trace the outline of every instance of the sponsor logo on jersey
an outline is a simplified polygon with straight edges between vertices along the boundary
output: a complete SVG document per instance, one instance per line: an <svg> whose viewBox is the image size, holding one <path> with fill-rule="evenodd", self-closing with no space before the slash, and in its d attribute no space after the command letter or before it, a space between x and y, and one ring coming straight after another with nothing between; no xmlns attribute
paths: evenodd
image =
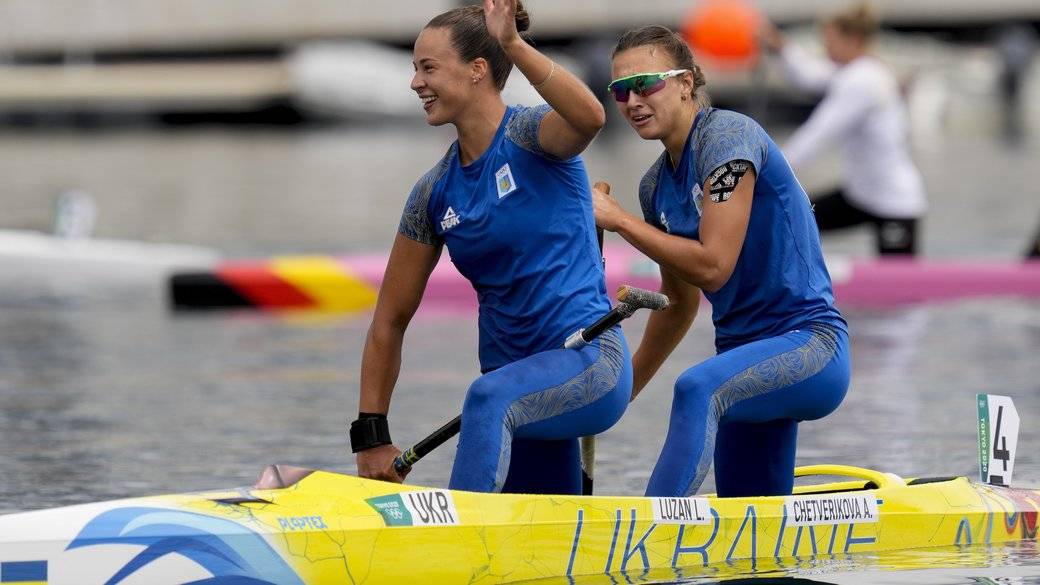
<svg viewBox="0 0 1040 585"><path fill-rule="evenodd" d="M459 216L454 211L452 207L449 207L443 217L440 223L442 231L447 231L457 226L461 221Z"/></svg>
<svg viewBox="0 0 1040 585"><path fill-rule="evenodd" d="M691 198L698 216L702 215L703 201L703 193L700 185L695 184L691 190Z"/></svg>
<svg viewBox="0 0 1040 585"><path fill-rule="evenodd" d="M512 174L508 163L505 163L495 174L496 186L499 199L500 199L508 195L517 189L517 185Z"/></svg>
<svg viewBox="0 0 1040 585"><path fill-rule="evenodd" d="M661 224L664 228L667 233L670 233L670 227L667 219L663 211L661 211L659 220Z"/></svg>

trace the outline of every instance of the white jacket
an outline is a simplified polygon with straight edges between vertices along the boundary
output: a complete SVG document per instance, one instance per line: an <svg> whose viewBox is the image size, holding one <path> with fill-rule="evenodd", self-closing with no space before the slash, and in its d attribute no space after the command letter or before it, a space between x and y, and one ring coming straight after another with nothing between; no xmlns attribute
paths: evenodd
<svg viewBox="0 0 1040 585"><path fill-rule="evenodd" d="M906 112L894 74L874 56L862 56L839 68L831 62L809 54L788 42L780 54L785 71L792 82L804 89L827 92L805 123L797 129L783 149L791 165L798 170L831 144L840 141L844 150L846 175L845 192L847 199L857 207L883 218L918 218L925 212L927 205L921 176L909 155Z"/></svg>

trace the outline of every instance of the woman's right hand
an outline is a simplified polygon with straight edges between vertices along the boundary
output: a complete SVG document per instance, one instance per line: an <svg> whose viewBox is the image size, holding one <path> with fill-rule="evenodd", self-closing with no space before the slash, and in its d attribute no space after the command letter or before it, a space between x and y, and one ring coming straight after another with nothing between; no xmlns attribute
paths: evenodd
<svg viewBox="0 0 1040 585"><path fill-rule="evenodd" d="M516 24L517 0L484 0L483 4L486 25L489 35L505 47L511 43L520 39Z"/></svg>
<svg viewBox="0 0 1040 585"><path fill-rule="evenodd" d="M392 445L384 445L356 453L356 461L358 476L364 478L399 483L403 483L408 471L401 475L394 469L394 461L401 451Z"/></svg>
<svg viewBox="0 0 1040 585"><path fill-rule="evenodd" d="M619 225L628 214L614 198L609 193L609 185L598 181L592 189L592 199L596 225L605 230L613 232L616 231Z"/></svg>

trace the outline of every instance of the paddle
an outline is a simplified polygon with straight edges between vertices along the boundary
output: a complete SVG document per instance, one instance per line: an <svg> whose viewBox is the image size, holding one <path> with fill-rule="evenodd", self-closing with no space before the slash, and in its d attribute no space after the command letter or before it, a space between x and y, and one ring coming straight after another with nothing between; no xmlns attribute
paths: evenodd
<svg viewBox="0 0 1040 585"><path fill-rule="evenodd" d="M618 305L590 326L574 332L567 339L563 347L570 349L577 349L592 341L605 331L632 315L638 310L644 308L659 310L666 308L669 302L668 298L663 294L627 286L621 286L617 294ZM402 475L427 454L457 434L461 428L461 414L426 437L397 457L393 464L396 471Z"/></svg>
<svg viewBox="0 0 1040 585"><path fill-rule="evenodd" d="M596 440L594 435L580 437L580 459L582 471L582 495L593 495ZM598 246L601 256L601 265L605 272L605 256L603 252L604 244L604 229L597 226L596 230ZM607 182L599 181L593 187L609 194L611 187Z"/></svg>

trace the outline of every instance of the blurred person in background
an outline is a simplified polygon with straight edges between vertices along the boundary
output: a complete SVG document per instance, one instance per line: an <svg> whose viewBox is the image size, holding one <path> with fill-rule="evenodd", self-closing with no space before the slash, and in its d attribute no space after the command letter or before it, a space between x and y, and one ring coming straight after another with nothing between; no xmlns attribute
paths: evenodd
<svg viewBox="0 0 1040 585"><path fill-rule="evenodd" d="M764 47L779 57L787 78L803 90L824 92L824 96L805 123L796 130L782 149L795 170L802 169L836 142L843 146L845 176L842 186L827 193L815 194L812 199L817 223L821 231L839 230L863 224L873 225L879 254L915 255L918 249L919 225L927 206L922 178L910 155L906 109L896 77L887 65L871 52L871 41L877 30L877 21L869 4L859 3L826 19L819 30L830 61L812 56L788 41L774 25L765 22L761 36Z"/></svg>
<svg viewBox="0 0 1040 585"><path fill-rule="evenodd" d="M702 290L712 306L717 355L686 370L676 381L666 441L646 490L648 496L685 496L697 492L714 458L716 485L719 496L758 496L791 494L798 422L825 417L843 401L851 377L847 325L833 303L832 291L809 201L778 147L755 121L739 113L711 108L707 97L704 76L683 39L663 26L647 26L624 33L614 49L610 90L622 115L643 140L661 140L665 150L638 184L642 218L628 213L608 194L594 188L595 219L602 228L617 233L661 266L661 291L673 301L667 310L652 313L633 359L634 394L644 387L688 331L696 315Z"/></svg>
<svg viewBox="0 0 1040 585"><path fill-rule="evenodd" d="M997 29L995 46L1001 58L1002 67L999 79L999 85L1003 110L1003 135L1010 145L1019 145L1023 137L1025 129L1022 112L1022 101L1021 97L1023 81L1031 66L1038 46L1037 34L1032 25L1016 22L1005 24Z"/></svg>
<svg viewBox="0 0 1040 585"><path fill-rule="evenodd" d="M997 27L995 38L995 47L1001 58L1002 67L998 82L1002 102L1003 132L1004 139L1012 147L1020 146L1028 128L1023 112L1022 93L1023 81L1031 68L1040 43L1035 28L1028 23L1012 22ZM1024 255L1027 260L1040 259L1040 223L1036 232L1028 241Z"/></svg>
<svg viewBox="0 0 1040 585"><path fill-rule="evenodd" d="M431 19L414 44L412 85L432 126L453 124L458 137L441 160L416 184L407 201L390 256L363 354L359 414L350 431L359 476L401 482L391 463L400 452L390 441L386 416L400 367L404 333L422 298L431 271L446 245L454 264L476 289L479 303L479 358L482 375L470 386L462 412L461 432L449 488L479 492L582 493L578 437L602 432L618 420L630 401L631 358L619 325L614 327L580 350L560 349L568 335L610 311L593 219L590 183L580 155L605 123L602 104L580 80L529 45L519 34L529 27L529 17L518 0L486 0L480 5L457 8ZM514 64L549 104L535 107L506 106L499 95Z"/></svg>
<svg viewBox="0 0 1040 585"><path fill-rule="evenodd" d="M1040 223L1038 223L1037 231L1027 246L1025 254L1026 259L1033 260L1040 260Z"/></svg>

